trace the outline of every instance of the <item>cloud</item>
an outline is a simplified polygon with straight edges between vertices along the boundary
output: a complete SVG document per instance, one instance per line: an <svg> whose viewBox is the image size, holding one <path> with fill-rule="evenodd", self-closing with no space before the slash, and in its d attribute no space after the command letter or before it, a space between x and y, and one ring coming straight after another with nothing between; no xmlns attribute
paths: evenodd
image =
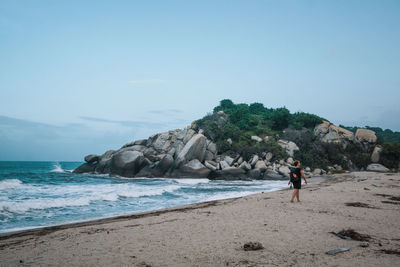
<svg viewBox="0 0 400 267"><path fill-rule="evenodd" d="M184 113L184 111L176 109L167 109L163 110L150 110L147 112L154 114L173 114Z"/></svg>
<svg viewBox="0 0 400 267"><path fill-rule="evenodd" d="M164 83L168 82L166 80L158 79L145 79L143 80L131 80L127 82L130 84L157 84Z"/></svg>
<svg viewBox="0 0 400 267"><path fill-rule="evenodd" d="M122 126L129 127L140 127L155 128L167 126L170 123L165 122L161 123L157 122L135 121L119 120L112 120L100 118L93 117L81 116L80 118L87 121L107 123L118 124Z"/></svg>

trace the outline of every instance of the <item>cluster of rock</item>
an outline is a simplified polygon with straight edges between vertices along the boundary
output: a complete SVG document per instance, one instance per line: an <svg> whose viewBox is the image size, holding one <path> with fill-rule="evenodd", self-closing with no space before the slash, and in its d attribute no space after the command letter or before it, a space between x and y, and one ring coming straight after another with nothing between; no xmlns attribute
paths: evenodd
<svg viewBox="0 0 400 267"><path fill-rule="evenodd" d="M287 179L292 165L294 152L300 148L293 142L285 140L278 140L278 144L284 149L290 157L286 160L274 159L274 155L268 151L253 156L247 161L239 155L219 155L217 145L206 137L201 129L196 132L196 126L192 125L184 129L179 129L153 135L147 139L139 140L126 144L118 150L110 150L101 155L89 155L85 157L85 163L73 171L77 173L100 173L113 174L128 177L167 177L182 178L186 177L197 178L224 179ZM376 165L379 160L380 147L376 145L377 138L372 130L359 129L355 135L347 130L325 121L315 127L314 132L322 141L337 143L346 146L351 142L357 142L367 149L372 149L371 161L376 164L369 169L383 169ZM305 168L306 176L325 174L325 170ZM269 137L252 136L251 139L257 142L267 141ZM329 170L342 170L342 166L334 165Z"/></svg>
<svg viewBox="0 0 400 267"><path fill-rule="evenodd" d="M273 160L273 154L267 151L259 155L253 155L248 162L239 155L232 156L219 155L216 144L204 136L202 130L197 131L191 126L181 130L175 130L153 135L147 139L139 140L126 144L118 150L110 150L101 155L89 155L85 157L85 163L73 171L77 173L106 173L129 177L169 177L182 178L186 177L220 179L287 179L293 162L292 157L285 160ZM279 139L279 144L292 156L294 151L299 149L294 142ZM259 142L263 140L259 137L254 135L253 139ZM316 170L316 174L321 175L321 171Z"/></svg>
<svg viewBox="0 0 400 267"><path fill-rule="evenodd" d="M329 143L334 143L342 145L345 149L350 143L355 143L365 152L372 153L370 158L372 163L368 166L366 170L371 171L375 171L386 172L390 170L382 165L378 163L380 159L380 154L382 151L382 147L376 143L378 140L375 132L371 130L367 129L357 129L355 134L348 130L341 127L335 125L327 121L322 121L324 122L318 125L314 128L314 134L320 137L321 141ZM341 166L338 166L333 168L341 171Z"/></svg>

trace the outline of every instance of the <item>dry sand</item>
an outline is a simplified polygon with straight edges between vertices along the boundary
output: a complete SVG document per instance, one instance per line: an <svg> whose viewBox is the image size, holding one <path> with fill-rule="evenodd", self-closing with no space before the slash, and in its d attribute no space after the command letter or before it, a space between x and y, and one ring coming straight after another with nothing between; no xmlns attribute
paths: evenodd
<svg viewBox="0 0 400 267"><path fill-rule="evenodd" d="M290 191L286 190L248 196L241 198L208 202L155 212L63 226L21 232L16 234L0 236L0 266L7 266L49 266L226 266L400 266L400 246L400 199L393 197L400 197L400 174L386 174L360 172L337 175L320 184L304 186L301 192L301 203L289 203ZM342 239L328 232L338 232L349 227L360 233L371 236L368 247L360 247L363 242ZM249 241L262 243L264 249L253 251L243 251L243 245ZM350 251L332 255L326 255L327 250L349 247ZM370 207L350 207L344 203L362 202Z"/></svg>

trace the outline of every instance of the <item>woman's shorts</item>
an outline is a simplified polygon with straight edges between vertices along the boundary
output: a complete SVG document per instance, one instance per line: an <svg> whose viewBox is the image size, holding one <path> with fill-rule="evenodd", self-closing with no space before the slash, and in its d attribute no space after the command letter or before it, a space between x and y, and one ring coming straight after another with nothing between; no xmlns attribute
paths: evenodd
<svg viewBox="0 0 400 267"><path fill-rule="evenodd" d="M301 180L297 182L293 182L293 185L294 189L301 189Z"/></svg>

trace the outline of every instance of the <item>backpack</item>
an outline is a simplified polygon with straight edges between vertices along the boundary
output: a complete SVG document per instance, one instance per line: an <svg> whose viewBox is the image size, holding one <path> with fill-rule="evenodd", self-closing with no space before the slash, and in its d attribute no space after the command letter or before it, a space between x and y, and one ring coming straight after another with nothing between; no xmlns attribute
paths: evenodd
<svg viewBox="0 0 400 267"><path fill-rule="evenodd" d="M296 168L292 168L290 172L290 182L292 182L292 183L300 181L300 177L298 175L298 171L297 173Z"/></svg>

